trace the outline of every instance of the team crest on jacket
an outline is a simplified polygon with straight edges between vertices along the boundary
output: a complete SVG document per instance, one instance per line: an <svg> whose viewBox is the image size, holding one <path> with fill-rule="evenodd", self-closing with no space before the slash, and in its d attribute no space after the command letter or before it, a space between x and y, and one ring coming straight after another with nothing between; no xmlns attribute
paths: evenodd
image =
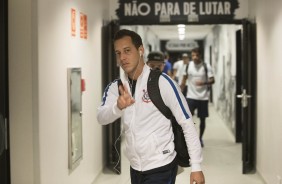
<svg viewBox="0 0 282 184"><path fill-rule="evenodd" d="M149 95L148 94L148 90L147 92L144 88L143 90L143 95L142 100L147 103L151 102Z"/></svg>

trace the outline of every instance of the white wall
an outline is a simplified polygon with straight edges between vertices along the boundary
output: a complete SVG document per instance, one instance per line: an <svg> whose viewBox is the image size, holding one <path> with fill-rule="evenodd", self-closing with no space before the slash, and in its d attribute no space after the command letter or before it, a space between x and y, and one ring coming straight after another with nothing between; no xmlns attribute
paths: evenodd
<svg viewBox="0 0 282 184"><path fill-rule="evenodd" d="M219 113L228 126L235 134L235 107L236 79L236 31L242 26L234 25L216 25L213 29L204 40L204 57L205 55L204 61L209 63L210 59L210 46L212 51L211 55L212 59L212 67L214 72L215 84L211 87L213 87L213 102L216 109Z"/></svg>
<svg viewBox="0 0 282 184"><path fill-rule="evenodd" d="M256 20L257 28L257 105L257 168L267 183L271 184L273 183L277 183L277 176L282 177L282 161L281 157L282 153L282 118L281 114L282 110L282 98L281 93L282 89L281 84L282 74L281 70L282 66L281 57L282 39L281 41L282 25L282 0L250 0L250 4L256 5L254 7L250 7L250 17Z"/></svg>
<svg viewBox="0 0 282 184"><path fill-rule="evenodd" d="M103 20L109 20L108 14L109 1L71 1L63 0L59 1L51 0L24 0L20 1L13 0L9 2L9 66L10 104L11 164L12 184L90 184L101 171L103 167L102 136L102 127L96 122L96 109L101 100L101 29ZM82 77L86 82L86 90L82 95L83 123L83 159L78 167L70 174L68 168L68 128L67 67L82 67ZM80 39L79 16L80 11L88 16L88 40ZM77 13L76 17L77 25L76 37L71 37L71 8L76 9Z"/></svg>

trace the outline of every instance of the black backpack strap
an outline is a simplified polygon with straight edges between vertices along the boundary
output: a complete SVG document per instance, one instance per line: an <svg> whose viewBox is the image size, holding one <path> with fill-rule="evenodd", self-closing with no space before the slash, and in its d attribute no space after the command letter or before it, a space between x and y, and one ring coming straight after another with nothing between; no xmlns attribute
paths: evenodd
<svg viewBox="0 0 282 184"><path fill-rule="evenodd" d="M189 63L189 61L187 65L186 63L186 69L185 70L188 77L188 73Z"/></svg>
<svg viewBox="0 0 282 184"><path fill-rule="evenodd" d="M123 84L120 78L119 80L118 78L117 82L118 86L119 89L119 86L123 85ZM119 90L118 88L119 95L121 95Z"/></svg>
<svg viewBox="0 0 282 184"><path fill-rule="evenodd" d="M172 113L170 109L166 106L161 96L159 86L159 78L162 73L161 71L157 70L151 70L148 80L147 86L148 94L150 98L153 103L158 109L166 118L171 119L172 115Z"/></svg>
<svg viewBox="0 0 282 184"><path fill-rule="evenodd" d="M206 80L208 81L208 74L207 65L204 61L203 64L204 67Z"/></svg>
<svg viewBox="0 0 282 184"><path fill-rule="evenodd" d="M204 61L203 64L205 72L206 82L208 82L208 72L207 65ZM207 84L207 89L210 90L210 86L211 85Z"/></svg>

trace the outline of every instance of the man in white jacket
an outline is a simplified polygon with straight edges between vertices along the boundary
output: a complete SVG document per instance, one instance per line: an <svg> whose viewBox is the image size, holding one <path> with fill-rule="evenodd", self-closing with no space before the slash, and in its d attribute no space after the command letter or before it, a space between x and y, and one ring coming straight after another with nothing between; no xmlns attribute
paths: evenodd
<svg viewBox="0 0 282 184"><path fill-rule="evenodd" d="M109 84L105 90L102 103L97 112L97 119L100 124L105 125L113 122L122 116L124 121L123 127L125 132L126 146L126 155L130 162L131 184L174 184L177 172L176 153L174 149L174 138L172 130L171 121L162 114L151 101L148 95L147 88L147 83L150 72L150 68L145 64L143 58L144 50L141 37L135 32L128 30L119 30L114 37L114 47L117 59L124 72L121 78L123 85L118 87L117 80ZM189 152L192 171L190 177L190 183L205 184L204 176L201 170L200 164L202 160L202 151L200 143L185 97L183 96L179 87L168 75L162 74L159 79L159 86L162 98L164 102L171 110L177 121L182 127Z"/></svg>

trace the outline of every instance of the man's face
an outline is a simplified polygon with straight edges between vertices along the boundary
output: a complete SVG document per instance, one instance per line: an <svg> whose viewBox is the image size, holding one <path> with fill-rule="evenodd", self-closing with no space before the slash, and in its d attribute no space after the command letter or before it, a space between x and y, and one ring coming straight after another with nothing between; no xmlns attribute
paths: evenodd
<svg viewBox="0 0 282 184"><path fill-rule="evenodd" d="M150 68L155 69L160 69L158 70L163 71L164 67L164 62L158 61L148 61L147 64Z"/></svg>
<svg viewBox="0 0 282 184"><path fill-rule="evenodd" d="M139 51L137 50L132 42L131 38L128 36L123 37L123 38L116 40L114 44L116 57L117 61L125 72L126 73L129 75L135 75L133 74L136 70L138 65L138 61L139 63L141 58Z"/></svg>
<svg viewBox="0 0 282 184"><path fill-rule="evenodd" d="M199 53L195 52L192 52L192 60L197 64L198 64L202 61L200 61L200 57Z"/></svg>
<svg viewBox="0 0 282 184"><path fill-rule="evenodd" d="M189 57L187 56L188 57L184 56L186 57L182 57L184 64L187 64L189 61Z"/></svg>

